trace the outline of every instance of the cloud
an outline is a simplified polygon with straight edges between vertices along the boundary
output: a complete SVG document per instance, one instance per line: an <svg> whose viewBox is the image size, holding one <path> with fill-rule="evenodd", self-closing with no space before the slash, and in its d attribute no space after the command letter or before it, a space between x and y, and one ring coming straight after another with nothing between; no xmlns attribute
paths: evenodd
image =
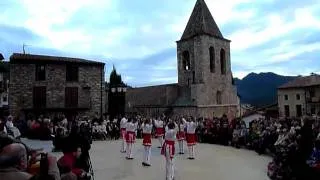
<svg viewBox="0 0 320 180"><path fill-rule="evenodd" d="M106 62L106 77L108 77L113 64L122 75L124 80L129 84L134 86L151 85L177 82L177 68L176 41L180 39L195 4L195 0L165 0L159 1L137 0L133 1L123 0L45 0L41 1L35 0L0 1L1 12L0 17L0 51L8 58L12 52L21 52L23 43L30 45L26 48L29 53L79 57ZM287 75L308 74L319 71L320 64L318 63L320 47L319 41L320 19L320 5L317 0L307 0L303 1L295 0L234 0L230 1L220 0L205 0L224 37L231 40L231 58L234 77L242 77L251 72L273 72Z"/></svg>

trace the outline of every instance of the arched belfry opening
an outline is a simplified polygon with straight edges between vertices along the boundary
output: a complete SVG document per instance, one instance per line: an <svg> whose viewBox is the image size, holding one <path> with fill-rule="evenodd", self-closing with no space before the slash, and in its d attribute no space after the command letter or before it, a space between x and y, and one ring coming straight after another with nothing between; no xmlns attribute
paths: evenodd
<svg viewBox="0 0 320 180"><path fill-rule="evenodd" d="M215 56L214 47L211 46L209 49L210 63L210 72L213 73L215 72Z"/></svg>
<svg viewBox="0 0 320 180"><path fill-rule="evenodd" d="M226 57L225 52L225 51L226 50L222 49L220 51L220 62L221 70L221 74L226 74L226 60L225 55Z"/></svg>
<svg viewBox="0 0 320 180"><path fill-rule="evenodd" d="M189 71L191 67L190 66L190 55L188 51L184 51L182 55L182 60L183 64L182 62L183 68L184 70Z"/></svg>
<svg viewBox="0 0 320 180"><path fill-rule="evenodd" d="M222 92L221 91L217 91L216 96L216 100L217 104L222 104Z"/></svg>

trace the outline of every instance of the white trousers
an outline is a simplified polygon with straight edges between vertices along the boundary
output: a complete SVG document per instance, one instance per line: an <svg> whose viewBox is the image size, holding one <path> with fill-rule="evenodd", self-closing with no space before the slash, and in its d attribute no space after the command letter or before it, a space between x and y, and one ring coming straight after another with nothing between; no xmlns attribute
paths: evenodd
<svg viewBox="0 0 320 180"><path fill-rule="evenodd" d="M127 155L127 158L133 158L133 149L134 143L127 143L127 147L126 151Z"/></svg>
<svg viewBox="0 0 320 180"><path fill-rule="evenodd" d="M178 140L179 148L179 153L184 153L184 142L185 141L181 140L179 142Z"/></svg>
<svg viewBox="0 0 320 180"><path fill-rule="evenodd" d="M163 138L164 137L160 136L158 138L160 145L161 148L163 144Z"/></svg>
<svg viewBox="0 0 320 180"><path fill-rule="evenodd" d="M150 166L150 162L151 150L151 146L144 146L144 147L143 162L149 164Z"/></svg>
<svg viewBox="0 0 320 180"><path fill-rule="evenodd" d="M165 158L166 156L166 180L173 180L174 176L174 158L171 159L170 156L170 149L167 147L165 151L166 155Z"/></svg>
<svg viewBox="0 0 320 180"><path fill-rule="evenodd" d="M194 158L194 154L195 154L194 150L195 146L193 144L192 146L188 146L188 149L189 153L188 151L189 157L190 158Z"/></svg>

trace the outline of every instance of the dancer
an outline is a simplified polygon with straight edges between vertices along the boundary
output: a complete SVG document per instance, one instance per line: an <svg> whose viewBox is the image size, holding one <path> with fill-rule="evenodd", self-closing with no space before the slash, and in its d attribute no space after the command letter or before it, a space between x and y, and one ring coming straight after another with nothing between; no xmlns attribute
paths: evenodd
<svg viewBox="0 0 320 180"><path fill-rule="evenodd" d="M164 123L160 117L158 120L154 120L154 124L156 128L156 136L159 141L160 145L158 148L161 148L163 144L163 137L165 132L164 131Z"/></svg>
<svg viewBox="0 0 320 180"><path fill-rule="evenodd" d="M181 118L178 123L179 123L178 126L179 130L178 128L177 138L179 147L179 154L184 154L184 146L185 134L186 120L183 118Z"/></svg>
<svg viewBox="0 0 320 180"><path fill-rule="evenodd" d="M126 152L125 147L125 140L126 132L126 128L127 118L126 120L125 116L121 119L120 124L120 135L122 139L121 144L121 148L120 152L123 153L125 153Z"/></svg>
<svg viewBox="0 0 320 180"><path fill-rule="evenodd" d="M175 143L176 135L178 130L177 126L178 127L176 123L169 121L169 122L166 128L165 139L165 141L163 145L161 150L161 154L165 156L166 160L166 180L173 180L174 178L174 163L175 147Z"/></svg>
<svg viewBox="0 0 320 180"><path fill-rule="evenodd" d="M152 121L149 120L151 119L145 119L145 120L141 127L142 129L143 136L143 140L144 152L142 165L145 166L151 166L150 162L151 148L152 144L151 141L151 137L152 127L153 129Z"/></svg>
<svg viewBox="0 0 320 180"><path fill-rule="evenodd" d="M135 142L136 136L136 131L138 124L139 123L135 120L132 120L130 117L127 121L126 126L126 136L127 148L126 150L127 154L126 159L133 159L133 147Z"/></svg>
<svg viewBox="0 0 320 180"><path fill-rule="evenodd" d="M188 152L188 159L193 160L194 158L194 148L196 144L196 137L195 132L197 127L197 123L195 122L194 121L193 117L190 117L188 120L188 122L186 124L187 129L186 138L189 154Z"/></svg>

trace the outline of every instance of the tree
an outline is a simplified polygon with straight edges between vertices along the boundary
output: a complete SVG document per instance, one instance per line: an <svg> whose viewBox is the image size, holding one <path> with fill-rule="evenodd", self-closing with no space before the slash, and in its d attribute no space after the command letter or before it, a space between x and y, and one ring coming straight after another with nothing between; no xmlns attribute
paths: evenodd
<svg viewBox="0 0 320 180"><path fill-rule="evenodd" d="M125 92L121 91L119 92L118 93L117 88L121 87L122 88L127 86L123 83L123 82L120 74L117 74L117 72L114 66L113 65L113 69L110 75L110 79L108 97L108 111L111 119L115 118L115 117L120 115L124 115L125 107ZM113 87L114 88L116 88L116 91L112 92Z"/></svg>

